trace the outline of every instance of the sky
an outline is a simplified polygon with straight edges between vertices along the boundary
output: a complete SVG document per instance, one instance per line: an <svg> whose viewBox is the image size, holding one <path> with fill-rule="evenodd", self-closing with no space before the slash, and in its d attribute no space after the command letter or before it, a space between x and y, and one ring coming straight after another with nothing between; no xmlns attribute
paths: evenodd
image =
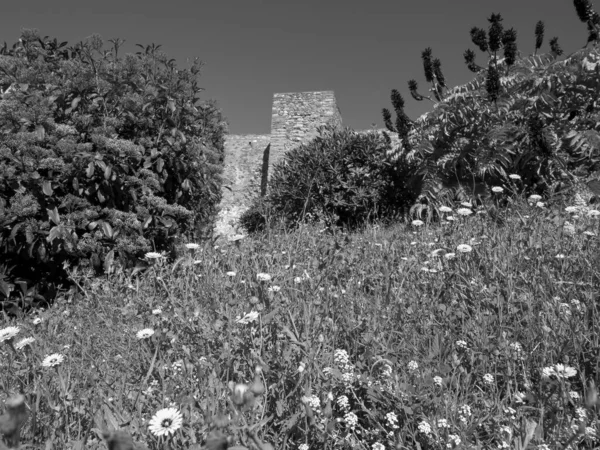
<svg viewBox="0 0 600 450"><path fill-rule="evenodd" d="M228 121L230 134L270 134L272 97L274 93L334 90L344 125L356 130L383 127L382 108L393 110L390 100L391 89L397 88L405 99L405 111L413 120L434 107L428 100L418 102L410 96L407 81L414 78L419 84L419 93L426 94L429 87L424 77L421 53L426 47L432 47L433 57L441 60L442 71L449 87L465 84L475 76L465 66L463 52L470 48L476 52L476 62L484 66L488 57L471 42L469 31L473 26L488 29L491 13L502 14L504 27L517 30L517 47L525 55L533 54L535 42L534 26L541 19L545 25L545 37L541 52L549 52L549 40L555 36L566 55L581 48L587 40L586 26L577 17L572 0L280 0L171 0L167 1L113 0L28 0L4 2L0 22L0 43L7 42L10 46L19 39L22 28L37 29L41 35L74 44L95 33L100 34L109 49L109 39L120 38L126 41L119 54L134 53L140 49L134 44L156 44L183 69L197 56L205 63L198 84L205 89L201 98L216 100Z"/></svg>

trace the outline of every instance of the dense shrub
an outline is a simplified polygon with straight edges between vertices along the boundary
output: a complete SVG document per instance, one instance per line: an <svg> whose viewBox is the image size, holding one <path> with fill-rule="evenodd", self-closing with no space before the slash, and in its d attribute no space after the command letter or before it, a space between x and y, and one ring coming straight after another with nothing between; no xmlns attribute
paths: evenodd
<svg viewBox="0 0 600 450"><path fill-rule="evenodd" d="M431 60L431 49L426 49L422 55L427 82L431 83L436 102L432 111L416 121L410 121L404 111L404 101L398 90L392 90L391 101L397 118L393 123L391 111L383 109L383 117L387 128L399 136L402 144L389 156L406 158L413 163L414 170L407 176L419 186L419 199L411 210L420 215L424 208L433 212L440 206L456 200L490 202L492 186L502 187L510 195L541 194L548 198L570 191L576 181L593 179L600 168L598 105L596 93L600 85L600 54L596 46L578 50L563 60L557 60L562 52L552 39L550 53L517 58L513 32L508 29L501 42L505 58L500 59L496 48L489 57L486 68L474 63L475 53L470 49L464 54L467 65L477 76L468 84L450 89L445 84L438 60ZM486 31L474 28L471 32L473 42L481 48L487 48ZM418 92L417 82L411 79L408 83L412 97L418 101L433 99ZM493 14L489 21L499 26L502 16ZM498 41L491 26L489 42Z"/></svg>
<svg viewBox="0 0 600 450"><path fill-rule="evenodd" d="M280 163L276 164L270 180L269 191L265 200L271 207L271 214L276 219L283 219L288 225L304 221L323 221L328 224L353 227L371 219L385 217L397 213L412 200L404 184L404 174L409 167L400 161L390 162L384 157L390 149L390 141L377 132L357 133L347 128L339 130L331 126L319 127L319 136L310 142L288 152ZM256 207L251 210L253 215L257 211Z"/></svg>
<svg viewBox="0 0 600 450"><path fill-rule="evenodd" d="M171 251L178 238L184 235L197 237L211 229L220 195L226 124L213 102L199 104L197 78L202 63L195 59L190 69L180 70L154 44L137 53L118 57L121 40L112 41L113 49L104 52L102 40L96 35L72 47L38 36L37 32L25 30L13 49L0 49L0 223L0 250L5 266L0 267L0 300L18 297L13 285L18 284L29 302L47 280L64 281L63 265L89 262L99 273L112 271L115 260L128 267L147 251Z"/></svg>

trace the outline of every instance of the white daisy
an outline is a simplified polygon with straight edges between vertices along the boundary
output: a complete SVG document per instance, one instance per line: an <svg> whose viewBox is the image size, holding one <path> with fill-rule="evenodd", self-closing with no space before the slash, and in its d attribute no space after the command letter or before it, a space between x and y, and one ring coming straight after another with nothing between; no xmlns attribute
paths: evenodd
<svg viewBox="0 0 600 450"><path fill-rule="evenodd" d="M148 339L149 338L154 334L154 330L149 328L145 328L147 329L143 329L137 332L136 337L137 335L138 340Z"/></svg>
<svg viewBox="0 0 600 450"><path fill-rule="evenodd" d="M15 348L18 349L22 349L26 346L31 345L35 340L36 339L32 337L28 337L19 341L15 344Z"/></svg>
<svg viewBox="0 0 600 450"><path fill-rule="evenodd" d="M0 342L9 342L13 340L15 336L19 333L20 329L20 328L11 326L0 330Z"/></svg>
<svg viewBox="0 0 600 450"><path fill-rule="evenodd" d="M267 273L258 273L257 276L258 281L270 281L271 279L271 275Z"/></svg>
<svg viewBox="0 0 600 450"><path fill-rule="evenodd" d="M456 249L460 252L463 253L467 253L472 251L472 247L470 245L466 244L459 244Z"/></svg>
<svg viewBox="0 0 600 450"><path fill-rule="evenodd" d="M149 429L152 434L159 437L175 433L182 425L183 419L181 413L175 408L165 408L157 411L149 423Z"/></svg>
<svg viewBox="0 0 600 450"><path fill-rule="evenodd" d="M42 362L42 366L47 367L52 367L60 365L64 360L64 355L56 353L55 354L47 355L43 361Z"/></svg>

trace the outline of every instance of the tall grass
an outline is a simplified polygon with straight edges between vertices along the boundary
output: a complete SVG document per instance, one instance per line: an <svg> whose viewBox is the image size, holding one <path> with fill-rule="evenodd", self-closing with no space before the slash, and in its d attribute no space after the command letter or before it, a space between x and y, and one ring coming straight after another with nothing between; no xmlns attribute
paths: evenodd
<svg viewBox="0 0 600 450"><path fill-rule="evenodd" d="M32 315L0 319L0 395L10 408L0 422L6 443L14 447L70 449L193 448L223 449L232 447L292 449L593 448L600 446L596 387L600 346L598 295L600 265L597 214L585 208L555 211L523 200L513 206L503 226L483 214L457 215L458 205L451 205L453 222L400 224L390 227L370 226L359 233L324 232L317 226L306 226L293 233L245 239L217 246L189 245L175 262L155 254L146 255L153 265L147 271L130 276L121 271L97 279L75 267L70 271L79 293L62 296L52 308Z"/></svg>

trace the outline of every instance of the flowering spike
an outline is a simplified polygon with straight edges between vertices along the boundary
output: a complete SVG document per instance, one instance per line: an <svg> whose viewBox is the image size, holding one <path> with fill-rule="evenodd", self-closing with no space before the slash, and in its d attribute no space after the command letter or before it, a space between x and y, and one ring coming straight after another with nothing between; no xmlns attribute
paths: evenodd
<svg viewBox="0 0 600 450"><path fill-rule="evenodd" d="M475 27L470 30L471 40L482 52L486 52L488 49L488 45L485 30Z"/></svg>
<svg viewBox="0 0 600 450"><path fill-rule="evenodd" d="M558 43L558 37L553 37L549 42L551 48L551 52L557 56L560 56L563 52L563 51Z"/></svg>
<svg viewBox="0 0 600 450"><path fill-rule="evenodd" d="M500 14L492 14L488 20L491 24L488 31L488 35L489 49L493 52L497 52L500 48L503 30L503 28L500 22L503 20Z"/></svg>
<svg viewBox="0 0 600 450"><path fill-rule="evenodd" d="M535 50L534 54L536 53L538 49L540 49L543 43L544 33L544 24L541 20L537 22L535 29L536 42L535 43Z"/></svg>
<svg viewBox="0 0 600 450"><path fill-rule="evenodd" d="M433 70L431 58L432 54L432 49L428 47L422 53L422 57L424 69L425 77L428 82L433 82L434 73Z"/></svg>
<svg viewBox="0 0 600 450"><path fill-rule="evenodd" d="M574 4L576 11L577 15L581 22L587 22L590 20L592 12L592 6L589 0L574 0Z"/></svg>

